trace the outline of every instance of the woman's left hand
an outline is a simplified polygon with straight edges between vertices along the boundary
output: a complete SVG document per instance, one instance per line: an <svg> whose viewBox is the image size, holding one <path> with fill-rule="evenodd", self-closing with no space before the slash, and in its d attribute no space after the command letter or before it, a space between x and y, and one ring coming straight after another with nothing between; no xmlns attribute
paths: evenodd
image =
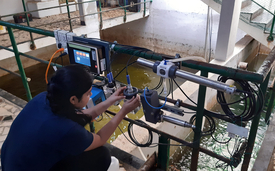
<svg viewBox="0 0 275 171"><path fill-rule="evenodd" d="M126 88L127 87L122 87L120 88L116 91L107 99L111 104L112 105L117 101L118 101L125 98L125 95L124 97L123 92Z"/></svg>

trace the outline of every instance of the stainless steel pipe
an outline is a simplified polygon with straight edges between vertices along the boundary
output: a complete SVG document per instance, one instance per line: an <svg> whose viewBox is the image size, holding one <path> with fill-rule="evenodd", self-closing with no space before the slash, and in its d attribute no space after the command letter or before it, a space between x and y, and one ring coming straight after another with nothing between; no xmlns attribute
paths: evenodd
<svg viewBox="0 0 275 171"><path fill-rule="evenodd" d="M197 127L185 121L181 120L179 120L179 119L164 115L161 115L161 121L164 121L175 124L176 125L183 126L181 127L186 127L194 129Z"/></svg>
<svg viewBox="0 0 275 171"><path fill-rule="evenodd" d="M236 87L231 85L227 85L227 84L209 79L205 77L199 76L192 73L181 70L177 70L176 72L176 76L187 80L193 82L197 83L204 86L212 88L217 90L231 94L235 92L236 91ZM137 62L142 65L148 67L153 68L154 64L154 62L142 58L138 58Z"/></svg>

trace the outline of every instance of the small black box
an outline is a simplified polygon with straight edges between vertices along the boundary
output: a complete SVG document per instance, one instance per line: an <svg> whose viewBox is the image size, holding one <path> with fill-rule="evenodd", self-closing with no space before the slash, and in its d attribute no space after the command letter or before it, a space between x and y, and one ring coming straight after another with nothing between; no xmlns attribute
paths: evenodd
<svg viewBox="0 0 275 171"><path fill-rule="evenodd" d="M140 10L140 4L136 5L134 5L132 4L139 3L140 3L140 0L128 0L129 5L132 5L130 6L129 7L129 11L132 12L139 12Z"/></svg>
<svg viewBox="0 0 275 171"><path fill-rule="evenodd" d="M16 23L22 23L27 21L25 15L26 14L17 14L13 16L15 24ZM29 22L30 21L32 21L32 14L28 13Z"/></svg>

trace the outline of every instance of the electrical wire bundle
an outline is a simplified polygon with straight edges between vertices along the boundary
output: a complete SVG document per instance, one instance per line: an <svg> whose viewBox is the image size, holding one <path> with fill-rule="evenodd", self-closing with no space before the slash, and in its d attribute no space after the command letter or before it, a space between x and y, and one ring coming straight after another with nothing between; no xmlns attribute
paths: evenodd
<svg viewBox="0 0 275 171"><path fill-rule="evenodd" d="M242 138L237 137L235 140L234 145L232 151L229 150L229 143L227 143L227 150L230 156L231 162L229 163L223 163L219 164L220 161L217 161L215 165L216 168L222 168L220 169L224 170L229 167L230 167L232 171L233 171L233 165L236 168L239 164L241 162L242 158L243 155L247 146L247 140Z"/></svg>
<svg viewBox="0 0 275 171"><path fill-rule="evenodd" d="M148 138L147 142L143 144L138 142L134 135L133 130L133 123L129 123L128 128L128 133L130 138L135 145L139 147L148 147L152 144L153 136L152 131L147 129L149 135ZM146 123L140 120L134 120L136 121L143 124L147 125Z"/></svg>
<svg viewBox="0 0 275 171"><path fill-rule="evenodd" d="M212 117L205 115L205 117L209 125L209 129L206 130L201 132L201 136L206 136L211 135L215 132L216 128L216 125L214 120L213 117ZM193 124L196 120L196 115L193 115L190 119L189 123Z"/></svg>
<svg viewBox="0 0 275 171"><path fill-rule="evenodd" d="M242 88L242 90L238 90L236 91L245 97L234 102L228 103L227 102L224 93L220 91L217 92L217 100L218 102L221 106L225 114L234 121L248 121L253 119L253 118L261 113L263 106L263 95L260 89L256 83L255 85L261 93L257 93L251 86L248 82L248 81L238 79L234 79L229 77L222 76L218 76L218 81L225 83L228 79L233 80ZM233 113L229 106L233 104L235 104L240 102L244 100L244 107L245 107L241 114L237 114ZM257 99L259 102L258 109L257 107Z"/></svg>

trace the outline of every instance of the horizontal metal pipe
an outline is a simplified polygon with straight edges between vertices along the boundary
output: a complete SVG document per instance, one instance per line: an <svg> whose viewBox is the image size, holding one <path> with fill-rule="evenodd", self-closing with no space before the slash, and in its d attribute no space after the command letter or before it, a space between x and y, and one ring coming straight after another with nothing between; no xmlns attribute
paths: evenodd
<svg viewBox="0 0 275 171"><path fill-rule="evenodd" d="M274 69L275 63L275 47L274 47L266 58L263 62L259 69L258 69L257 73L263 75L263 79L264 81L267 76L269 72L273 67Z"/></svg>
<svg viewBox="0 0 275 171"><path fill-rule="evenodd" d="M163 121L165 121L179 126L186 127L194 129L196 128L195 126L185 121L179 120L179 119L164 115L161 115L162 122Z"/></svg>
<svg viewBox="0 0 275 171"><path fill-rule="evenodd" d="M235 86L231 86L224 83L212 80L205 77L203 77L196 75L195 74L180 70L177 70L176 72L176 76L182 78L199 84L202 85L215 89L220 91L225 92L230 94L235 92L236 88ZM154 62L145 59L139 58L138 58L137 62L142 65L152 68L153 68Z"/></svg>
<svg viewBox="0 0 275 171"><path fill-rule="evenodd" d="M19 55L32 59L38 61L42 63L48 64L49 62L50 61L46 61L32 56L19 52ZM4 47L0 45L0 48L7 50L11 52L15 52L13 50L6 47ZM51 66L61 67L63 66L55 63L51 63Z"/></svg>
<svg viewBox="0 0 275 171"><path fill-rule="evenodd" d="M205 71L212 73L218 74L220 75L238 79L260 83L262 83L264 79L263 75L256 73L248 71L232 68L224 66L217 65L209 63L191 60L184 60L186 61L182 61L182 66L194 69Z"/></svg>
<svg viewBox="0 0 275 171"><path fill-rule="evenodd" d="M205 115L217 118L223 120L227 122L236 124L237 125L245 127L246 123L246 122L235 121L229 118L228 116L219 114L208 110L204 109L204 115ZM197 107L186 103L181 102L178 104L182 107L195 111L197 111ZM170 98L166 98L167 102L175 104L177 101L178 100L174 100ZM164 100L165 100L165 97L159 96L159 99Z"/></svg>
<svg viewBox="0 0 275 171"><path fill-rule="evenodd" d="M164 132L149 126L149 125L144 124L130 119L125 117L124 116L124 120L128 121L129 122L139 126L145 128L158 134L164 136L182 144L191 148L193 148L193 144L185 141L179 138ZM228 158L224 157L209 150L202 147L199 147L199 150L204 153L212 157L214 157L228 164L231 164L231 160ZM114 116L116 115L115 113L108 110L106 110L106 112Z"/></svg>
<svg viewBox="0 0 275 171"><path fill-rule="evenodd" d="M26 31L35 33L47 36L54 37L54 33L53 31L49 31L41 29L30 27L22 25L16 24L11 23L3 21L0 20L0 25L12 28Z"/></svg>
<svg viewBox="0 0 275 171"><path fill-rule="evenodd" d="M185 60L181 62L182 66L187 67L193 69L205 71L212 73L218 74L224 76L230 77L238 79L260 83L262 84L264 76L260 74L233 68L222 66L217 65L208 63L190 60ZM150 52L143 52L139 53L139 50L124 49L122 48L126 46L116 45L115 44L114 51L124 53L131 55L135 54L135 56L141 57L143 58L157 60L169 59L173 59L176 57L172 56L166 55Z"/></svg>
<svg viewBox="0 0 275 171"><path fill-rule="evenodd" d="M3 70L7 72L16 76L21 77L21 75L17 73L11 71L4 68L0 67L0 70Z"/></svg>
<svg viewBox="0 0 275 171"><path fill-rule="evenodd" d="M91 1L79 2L71 4L66 5L68 4L56 6L45 8L40 9L36 10L29 11L17 13L10 14L6 15L0 16L0 18L9 17L15 15L28 13L40 11L44 10L48 10L50 9L63 7L68 6L79 4L81 4L93 2L97 1L98 0L95 0Z"/></svg>

